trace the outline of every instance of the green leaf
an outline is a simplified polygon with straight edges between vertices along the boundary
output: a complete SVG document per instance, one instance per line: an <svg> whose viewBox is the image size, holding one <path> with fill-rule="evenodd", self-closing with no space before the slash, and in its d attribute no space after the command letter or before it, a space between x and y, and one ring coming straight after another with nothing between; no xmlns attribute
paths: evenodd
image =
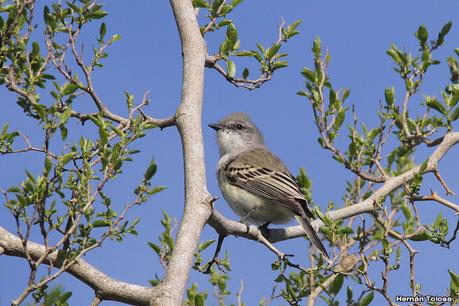
<svg viewBox="0 0 459 306"><path fill-rule="evenodd" d="M316 79L316 73L308 68L306 67L304 67L301 73L304 77L308 79L311 83L315 83Z"/></svg>
<svg viewBox="0 0 459 306"><path fill-rule="evenodd" d="M205 250L207 248L215 242L215 240L213 239L206 241L200 244L198 248L199 251Z"/></svg>
<svg viewBox="0 0 459 306"><path fill-rule="evenodd" d="M235 52L234 55L244 57L250 56L254 56L255 51L242 50L244 51Z"/></svg>
<svg viewBox="0 0 459 306"><path fill-rule="evenodd" d="M8 189L7 188L7 192L12 193L19 193L20 191L21 190L17 187L12 187Z"/></svg>
<svg viewBox="0 0 459 306"><path fill-rule="evenodd" d="M63 95L69 95L75 92L79 87L77 84L73 83L66 83L62 91Z"/></svg>
<svg viewBox="0 0 459 306"><path fill-rule="evenodd" d="M66 4L74 11L79 13L81 11L80 7L79 7L71 2L70 1L66 1Z"/></svg>
<svg viewBox="0 0 459 306"><path fill-rule="evenodd" d="M452 22L451 21L447 23L442 27L442 28L439 34L438 33L437 43L436 41L437 46L441 46L444 42L444 39L449 32L452 26Z"/></svg>
<svg viewBox="0 0 459 306"><path fill-rule="evenodd" d="M243 0L233 0L231 3L231 4L233 7L234 8L240 4Z"/></svg>
<svg viewBox="0 0 459 306"><path fill-rule="evenodd" d="M423 25L421 25L418 29L415 35L418 39L420 42L420 44L425 44L427 42L428 36L428 32L425 26Z"/></svg>
<svg viewBox="0 0 459 306"><path fill-rule="evenodd" d="M38 104L32 104L32 106L35 110L41 119L44 120L46 117L46 107L44 105Z"/></svg>
<svg viewBox="0 0 459 306"><path fill-rule="evenodd" d="M282 31L285 37L285 39L288 39L300 33L296 29L302 22L302 20L300 19L294 22L285 29Z"/></svg>
<svg viewBox="0 0 459 306"><path fill-rule="evenodd" d="M105 220L95 220L92 224L92 226L96 228L97 227L106 227L110 225L109 221Z"/></svg>
<svg viewBox="0 0 459 306"><path fill-rule="evenodd" d="M374 297L374 293L372 290L371 292L363 297L360 301L359 306L366 306L370 304Z"/></svg>
<svg viewBox="0 0 459 306"><path fill-rule="evenodd" d="M451 115L451 120L454 121L458 119L459 117L459 106L457 106L453 111Z"/></svg>
<svg viewBox="0 0 459 306"><path fill-rule="evenodd" d="M68 291L66 292L65 292L60 296L59 301L62 304L66 302L72 295L72 292Z"/></svg>
<svg viewBox="0 0 459 306"><path fill-rule="evenodd" d="M147 192L150 196L155 194L161 191L166 189L168 187L162 186L158 186L153 188L149 190L147 191L149 192Z"/></svg>
<svg viewBox="0 0 459 306"><path fill-rule="evenodd" d="M426 230L422 230L422 231L411 237L409 239L413 241L425 241L430 239L431 237L430 233Z"/></svg>
<svg viewBox="0 0 459 306"><path fill-rule="evenodd" d="M278 283L279 283L283 282L284 278L284 275L283 274L279 274L274 281Z"/></svg>
<svg viewBox="0 0 459 306"><path fill-rule="evenodd" d="M144 176L145 180L149 181L156 173L157 169L157 166L154 159L152 159L148 168Z"/></svg>
<svg viewBox="0 0 459 306"><path fill-rule="evenodd" d="M126 89L124 91L125 93L127 106L128 110L131 110L133 106L134 95L130 94Z"/></svg>
<svg viewBox="0 0 459 306"><path fill-rule="evenodd" d="M194 299L194 306L204 306L205 304L205 298L203 294L197 294Z"/></svg>
<svg viewBox="0 0 459 306"><path fill-rule="evenodd" d="M103 127L99 127L99 135L101 142L103 145L107 144L109 139L108 138L109 135L108 134L107 130Z"/></svg>
<svg viewBox="0 0 459 306"><path fill-rule="evenodd" d="M121 39L121 35L117 34L114 34L110 40L110 43L112 43L117 41Z"/></svg>
<svg viewBox="0 0 459 306"><path fill-rule="evenodd" d="M304 91L299 91L296 93L299 97L300 96L308 97L308 94Z"/></svg>
<svg viewBox="0 0 459 306"><path fill-rule="evenodd" d="M238 50L240 47L240 39L238 39L234 45L233 47L233 51L236 50Z"/></svg>
<svg viewBox="0 0 459 306"><path fill-rule="evenodd" d="M219 47L219 54L223 56L227 54L229 49L227 41L224 41Z"/></svg>
<svg viewBox="0 0 459 306"><path fill-rule="evenodd" d="M208 5L207 1L203 0L193 0L192 3L193 3L193 7L198 8L207 8L209 7L209 3Z"/></svg>
<svg viewBox="0 0 459 306"><path fill-rule="evenodd" d="M272 47L267 49L266 52L266 58L269 59L270 59L277 53L281 46L281 44L274 44Z"/></svg>
<svg viewBox="0 0 459 306"><path fill-rule="evenodd" d="M340 227L339 233L343 235L348 235L354 233L353 229L349 227L345 226L341 228Z"/></svg>
<svg viewBox="0 0 459 306"><path fill-rule="evenodd" d="M106 34L107 28L106 29L106 24L104 23L102 23L100 27L99 33L101 38L102 40Z"/></svg>
<svg viewBox="0 0 459 306"><path fill-rule="evenodd" d="M314 54L315 58L317 58L321 56L321 42L319 37L315 37L314 41L313 42L313 46L312 50Z"/></svg>
<svg viewBox="0 0 459 306"><path fill-rule="evenodd" d="M68 133L68 129L64 126L63 125L59 127L59 128L61 132L61 138L63 141L66 140Z"/></svg>
<svg viewBox="0 0 459 306"><path fill-rule="evenodd" d="M31 54L34 58L35 57L38 55L39 55L40 51L40 47L38 43L37 42L33 42L32 45L32 50Z"/></svg>
<svg viewBox="0 0 459 306"><path fill-rule="evenodd" d="M434 109L440 113L444 115L447 115L447 112L445 108L436 98L432 97L426 97L426 105L429 107Z"/></svg>
<svg viewBox="0 0 459 306"><path fill-rule="evenodd" d="M402 60L399 53L398 53L395 45L393 45L390 47L392 48L385 52L398 64L399 64L403 61Z"/></svg>
<svg viewBox="0 0 459 306"><path fill-rule="evenodd" d="M265 50L263 46L259 43L256 44L256 45L259 50L262 54L265 54Z"/></svg>
<svg viewBox="0 0 459 306"><path fill-rule="evenodd" d="M349 96L351 92L349 89L343 89L342 94L342 101L344 102Z"/></svg>
<svg viewBox="0 0 459 306"><path fill-rule="evenodd" d="M452 270L448 269L448 271L450 275L451 281L456 287L457 288L459 289L459 275L453 272Z"/></svg>
<svg viewBox="0 0 459 306"><path fill-rule="evenodd" d="M226 62L227 66L227 77L230 78L234 78L234 77L236 73L236 67L233 61L232 61L228 59Z"/></svg>
<svg viewBox="0 0 459 306"><path fill-rule="evenodd" d="M46 24L49 25L50 25L50 24L52 17L50 15L50 11L49 7L45 5L43 11L43 16Z"/></svg>
<svg viewBox="0 0 459 306"><path fill-rule="evenodd" d="M353 296L353 292L351 287L349 286L347 286L347 294L346 292L347 297L347 301L350 305L350 303L352 300Z"/></svg>
<svg viewBox="0 0 459 306"><path fill-rule="evenodd" d="M283 68L288 66L288 63L285 61L279 61L275 63L272 66L272 71L274 71L278 69Z"/></svg>
<svg viewBox="0 0 459 306"><path fill-rule="evenodd" d="M345 119L345 109L341 109L338 113L335 120L334 125L334 129L337 130L341 127Z"/></svg>
<svg viewBox="0 0 459 306"><path fill-rule="evenodd" d="M344 278L342 274L338 274L332 283L330 287L329 292L333 295L337 295L340 290L341 290L344 280Z"/></svg>
<svg viewBox="0 0 459 306"><path fill-rule="evenodd" d="M70 117L72 112L72 111L71 107L67 107L62 114L58 114L58 116L60 120L59 124L61 125L65 124Z"/></svg>
<svg viewBox="0 0 459 306"><path fill-rule="evenodd" d="M226 39L228 42L230 48L232 49L236 43L237 42L238 34L236 29L233 23L232 23L228 25L226 33Z"/></svg>
<svg viewBox="0 0 459 306"><path fill-rule="evenodd" d="M99 11L92 12L88 14L88 17L92 19L100 19L104 17L108 14L107 12L102 10L97 10Z"/></svg>
<svg viewBox="0 0 459 306"><path fill-rule="evenodd" d="M242 74L244 79L247 79L249 75L249 69L248 68L244 68L243 73Z"/></svg>
<svg viewBox="0 0 459 306"><path fill-rule="evenodd" d="M148 244L150 247L151 248L158 254L162 253L161 252L161 248L157 245L151 242L148 242Z"/></svg>
<svg viewBox="0 0 459 306"><path fill-rule="evenodd" d="M389 88L386 88L385 91L385 99L388 105L393 105L394 103L395 92L395 88L393 87Z"/></svg>
<svg viewBox="0 0 459 306"><path fill-rule="evenodd" d="M72 152L67 154L66 154L61 157L60 156L60 161L61 161L63 166L64 166L71 160L76 156L76 152Z"/></svg>
<svg viewBox="0 0 459 306"><path fill-rule="evenodd" d="M51 160L47 157L46 156L45 163L45 169L46 173L49 173L50 169L51 171L52 164Z"/></svg>
<svg viewBox="0 0 459 306"><path fill-rule="evenodd" d="M223 1L224 0L213 0L211 6L212 16L217 16L217 12L220 6L222 5Z"/></svg>
<svg viewBox="0 0 459 306"><path fill-rule="evenodd" d="M225 16L230 12L232 11L233 7L230 5L223 5L220 10L219 14L221 15L219 16Z"/></svg>
<svg viewBox="0 0 459 306"><path fill-rule="evenodd" d="M228 25L232 23L232 20L228 19L224 19L218 23L218 27L223 27Z"/></svg>

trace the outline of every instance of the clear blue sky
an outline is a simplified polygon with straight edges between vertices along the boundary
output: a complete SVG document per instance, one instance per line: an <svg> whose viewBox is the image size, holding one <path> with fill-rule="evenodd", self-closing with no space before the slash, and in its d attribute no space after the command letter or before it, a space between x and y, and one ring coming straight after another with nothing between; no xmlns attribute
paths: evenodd
<svg viewBox="0 0 459 306"><path fill-rule="evenodd" d="M332 54L330 73L336 87L346 87L352 90L349 102L355 104L360 118L370 126L375 125L377 105L383 97L384 87L395 86L401 92L401 82L391 68L392 64L385 52L392 42L413 52L417 45L412 33L423 23L434 35L448 21L453 20L454 24L444 46L436 56L443 61L459 43L459 1L394 1L246 1L231 16L239 31L242 49L253 49L257 41L267 45L276 39L278 25L282 16L288 24L302 18L301 33L281 49L288 53L289 66L275 74L273 80L252 93L230 85L216 71L206 70L203 118L204 126L231 112L242 111L249 113L264 133L268 146L283 159L294 174L304 166L313 181L314 201L324 208L329 200L340 206L346 180L352 177L318 146L310 108L305 99L294 94L303 87L303 80L299 73L302 67L311 64L311 41L318 35ZM146 112L157 117L172 115L180 100L181 64L180 46L176 27L168 1L139 1L107 1L105 8L109 14L106 20L109 34L119 33L123 38L108 50L110 56L104 68L94 75L96 90L113 111L124 112L124 88L141 98L144 91L151 90L152 103ZM138 158L109 188L113 201L118 208L131 199L133 190L151 157L155 157L160 169L153 182L169 188L153 197L150 203L130 212L131 217L141 216L139 236L130 236L121 244L110 241L84 258L109 275L122 280L144 285L156 274L163 274L157 259L145 242L156 241L162 229L159 220L162 210L180 219L183 206L182 164L179 137L174 127L163 131L153 130L136 146L143 151ZM229 237L224 244L224 250L229 250L232 267L230 286L234 303L240 280L245 280L243 298L247 305L254 305L262 298L270 295L275 275L269 265L276 257L259 244L240 238ZM430 244L418 243L413 246L422 252L417 256L417 281L423 284L423 293L444 294L449 282L447 267L459 272L457 243L449 250ZM22 259L0 256L0 304L5 305L20 293L26 282L27 263ZM0 187L6 188L24 180L24 169L38 171L42 158L31 153L19 156L0 157ZM0 93L2 104L0 123L9 122L11 127L21 129L38 145L40 131L32 120L24 117L13 96L2 86ZM215 167L218 157L213 131L204 127L208 189L215 195L220 196L215 177ZM54 282L73 292L70 305L87 305L93 297L93 292L70 276L65 276ZM421 91L436 96L449 80L447 66L443 64L432 69ZM457 147L444 159L440 169L452 188L459 192L458 151ZM390 288L391 294L410 294L406 252L401 270L393 273ZM302 238L277 244L284 252L296 254L296 261L307 261L307 244ZM429 224L441 210L451 221L451 227L455 225L452 212L432 203L424 202L419 204L423 222ZM0 224L14 232L13 220L5 208L0 207ZM197 282L212 295L204 276L192 271L190 282ZM76 139L80 132L89 135L90 131L72 121L71 139ZM222 199L215 204L219 211L231 218L237 219ZM209 53L216 52L219 35L209 34ZM207 226L202 240L216 239L217 234ZM437 183L432 182L433 189L444 192ZM376 293L377 304L385 304ZM271 305L286 304L276 299ZM214 305L216 300L211 297L208 304ZM116 305L113 301L102 305ZM206 255L210 258L213 248ZM86 39L87 51L90 44Z"/></svg>

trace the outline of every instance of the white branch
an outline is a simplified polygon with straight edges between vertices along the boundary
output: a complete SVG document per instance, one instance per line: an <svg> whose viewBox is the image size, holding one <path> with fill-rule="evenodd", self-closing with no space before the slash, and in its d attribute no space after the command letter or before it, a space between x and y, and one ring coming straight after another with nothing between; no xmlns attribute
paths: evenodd
<svg viewBox="0 0 459 306"><path fill-rule="evenodd" d="M82 259L78 259L76 263L69 267L67 272L71 274L86 284L94 290L99 298L103 300L114 300L130 304L141 305L149 305L149 296L151 295L153 288L145 287L128 283L114 279L97 269ZM20 238L12 234L0 226L0 249L3 249L3 255L14 256L25 258L25 252ZM36 259L43 255L46 251L43 245L28 241L27 245L28 251L31 257ZM52 264L53 267L60 268L61 264L57 259L57 254L56 250L45 259L44 263L48 265Z"/></svg>
<svg viewBox="0 0 459 306"><path fill-rule="evenodd" d="M184 163L185 185L185 200L184 215L177 236L164 281L155 288L154 295L151 301L151 305L180 305L187 282L193 259L195 250L197 246L204 226L211 213L211 206L212 198L206 189L206 178L202 132L202 124L201 120L205 62L207 53L204 40L203 40L193 6L191 1L170 0L181 39L183 59L183 71L181 103L176 112L176 124L181 137Z"/></svg>
<svg viewBox="0 0 459 306"><path fill-rule="evenodd" d="M387 195L399 188L408 181L412 180L419 171L421 166L419 165L398 176L388 178L382 186L378 189L369 197L363 201L328 213L331 218L336 220L349 218L360 214L373 212L376 203L381 203ZM248 230L244 224L227 219L215 210L208 222L218 233L235 235L247 238L253 240L257 240L258 232L258 228L252 227ZM446 134L442 141L429 158L425 172L434 172L439 162L450 149L459 142L459 132L451 132ZM300 226L292 226L290 227L270 230L269 241L273 243L302 236L304 236L304 232ZM316 228L320 228L324 223L320 220L315 220L312 225Z"/></svg>

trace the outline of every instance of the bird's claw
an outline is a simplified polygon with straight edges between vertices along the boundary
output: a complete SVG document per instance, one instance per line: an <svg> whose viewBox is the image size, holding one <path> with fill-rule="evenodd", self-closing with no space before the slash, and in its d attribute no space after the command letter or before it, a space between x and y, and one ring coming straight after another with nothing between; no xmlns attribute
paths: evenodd
<svg viewBox="0 0 459 306"><path fill-rule="evenodd" d="M270 231L268 227L271 222L269 221L262 225L258 227L258 228L263 236L263 237L268 238L269 238L270 234Z"/></svg>

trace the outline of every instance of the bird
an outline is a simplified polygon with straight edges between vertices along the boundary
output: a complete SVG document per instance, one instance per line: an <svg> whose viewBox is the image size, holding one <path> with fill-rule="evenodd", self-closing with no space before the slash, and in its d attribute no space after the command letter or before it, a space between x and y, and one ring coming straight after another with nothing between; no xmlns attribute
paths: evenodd
<svg viewBox="0 0 459 306"><path fill-rule="evenodd" d="M281 160L270 151L265 145L262 133L246 113L236 112L226 116L218 122L207 125L216 131L218 145L220 153L220 158L217 164L217 176L218 184L224 198L234 212L241 217L241 222L255 225L267 229L268 224L285 224L294 218L300 225L313 246L317 249L327 262L330 262L330 257L310 221L315 217L308 206L308 202L298 182Z"/></svg>

